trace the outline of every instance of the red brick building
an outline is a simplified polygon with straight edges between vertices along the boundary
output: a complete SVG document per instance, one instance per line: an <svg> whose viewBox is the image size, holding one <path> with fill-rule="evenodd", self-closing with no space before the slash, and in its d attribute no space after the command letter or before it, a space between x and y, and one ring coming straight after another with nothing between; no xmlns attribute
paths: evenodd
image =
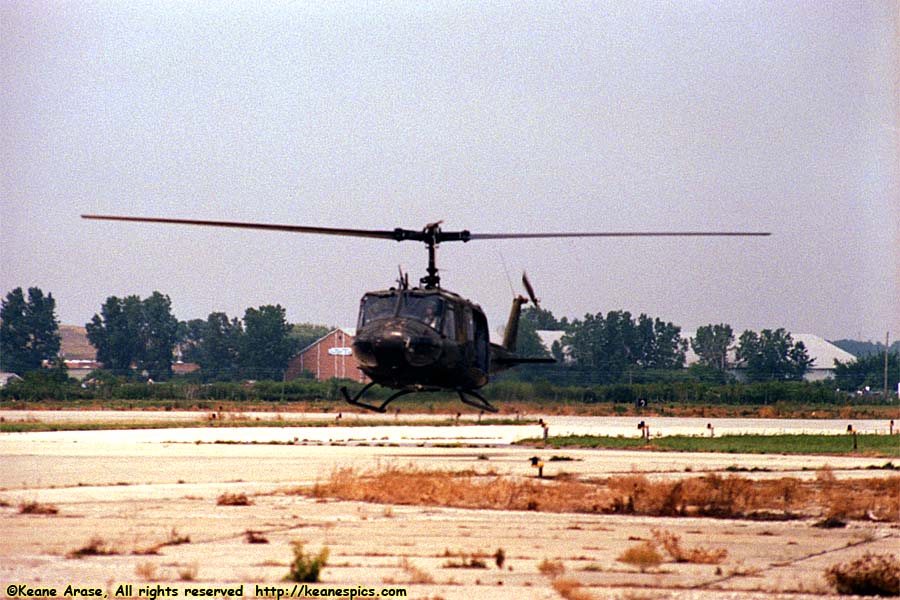
<svg viewBox="0 0 900 600"><path fill-rule="evenodd" d="M300 377L303 371L310 371L317 380L325 380L335 378L344 378L364 382L369 380L358 368L358 364L351 350L351 345L355 336L355 328L340 328L334 330L308 346L290 360L285 376L286 381Z"/></svg>

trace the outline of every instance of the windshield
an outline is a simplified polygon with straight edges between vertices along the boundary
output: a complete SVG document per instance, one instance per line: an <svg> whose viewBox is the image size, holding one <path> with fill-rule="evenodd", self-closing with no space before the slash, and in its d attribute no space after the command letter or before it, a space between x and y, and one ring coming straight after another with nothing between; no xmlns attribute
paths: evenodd
<svg viewBox="0 0 900 600"><path fill-rule="evenodd" d="M419 320L433 328L437 329L440 323L440 319L443 313L443 300L437 295L417 296L410 294L405 294L403 304L398 315Z"/></svg>
<svg viewBox="0 0 900 600"><path fill-rule="evenodd" d="M396 304L396 296L390 295L384 296L368 295L363 298L360 313L358 326L361 327L372 321L390 317L393 315Z"/></svg>

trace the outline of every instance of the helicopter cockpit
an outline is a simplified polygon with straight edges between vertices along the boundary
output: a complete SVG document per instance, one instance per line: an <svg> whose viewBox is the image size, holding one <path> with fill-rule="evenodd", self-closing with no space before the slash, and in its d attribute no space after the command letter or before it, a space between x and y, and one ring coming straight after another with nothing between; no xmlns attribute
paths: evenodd
<svg viewBox="0 0 900 600"><path fill-rule="evenodd" d="M423 323L440 332L444 314L444 299L436 294L417 294L407 291L392 291L387 293L366 294L362 299L358 323L359 329L376 320L394 317L409 318Z"/></svg>

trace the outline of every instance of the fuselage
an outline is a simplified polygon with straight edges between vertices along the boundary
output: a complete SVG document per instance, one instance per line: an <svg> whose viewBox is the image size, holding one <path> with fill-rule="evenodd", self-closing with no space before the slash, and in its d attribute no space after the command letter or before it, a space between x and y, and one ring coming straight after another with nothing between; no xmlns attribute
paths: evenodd
<svg viewBox="0 0 900 600"><path fill-rule="evenodd" d="M479 306L445 289L392 289L365 294L361 300L356 338L353 343L353 351L362 371L372 380L382 385L397 389L434 390L439 389L477 389L486 384L489 378L491 351L486 318Z"/></svg>

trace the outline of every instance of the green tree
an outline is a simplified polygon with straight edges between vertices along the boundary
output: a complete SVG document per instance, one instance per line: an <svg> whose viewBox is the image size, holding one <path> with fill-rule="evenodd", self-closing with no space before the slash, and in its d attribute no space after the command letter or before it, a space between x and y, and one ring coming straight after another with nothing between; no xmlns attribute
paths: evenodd
<svg viewBox="0 0 900 600"><path fill-rule="evenodd" d="M540 337L537 333L537 326L532 322L525 319L520 319L518 329L516 354L528 358L544 358L549 356L548 351L543 344Z"/></svg>
<svg viewBox="0 0 900 600"><path fill-rule="evenodd" d="M882 354L870 354L845 363L835 360L835 383L841 390L860 390L867 386L875 390L883 390L885 359L882 345ZM888 354L888 385L889 391L896 390L900 376L900 350Z"/></svg>
<svg viewBox="0 0 900 600"><path fill-rule="evenodd" d="M563 331L567 329L569 325L567 318L557 319L551 311L531 305L524 308L521 313L520 321L527 321L534 325L534 330L544 330Z"/></svg>
<svg viewBox="0 0 900 600"><path fill-rule="evenodd" d="M687 349L687 341L681 338L679 327L670 322L665 322L658 318L653 319L642 313L637 320L637 341L638 347L634 353L637 357L637 364L644 368L657 369L678 369L683 368Z"/></svg>
<svg viewBox="0 0 900 600"><path fill-rule="evenodd" d="M683 367L687 345L680 337L680 328L669 322L651 318L642 313L636 322L628 311L611 311L606 314L586 315L584 319L572 321L567 334L562 339L560 347L566 347L575 366L595 371L597 383L614 383L628 381L641 369L677 369ZM560 348L553 348L552 352L558 352Z"/></svg>
<svg viewBox="0 0 900 600"><path fill-rule="evenodd" d="M249 308L245 311L244 322L244 331L240 345L240 362L244 376L250 379L281 379L291 357L296 350L296 345L289 337L291 328L286 319L286 310L279 305L264 305L257 309Z"/></svg>
<svg viewBox="0 0 900 600"><path fill-rule="evenodd" d="M0 306L0 369L20 374L40 369L44 361L52 361L58 356L60 348L59 324L55 314L55 301L51 293L45 296L41 289L36 287L29 288L27 302L24 296L23 289L19 287L8 293Z"/></svg>
<svg viewBox="0 0 900 600"><path fill-rule="evenodd" d="M813 362L809 357L804 344L800 342L794 343L791 335L782 328L775 330L764 329L758 334L752 331L744 331L740 337L736 353L738 364L744 368L750 381L786 380L798 381L802 379Z"/></svg>
<svg viewBox="0 0 900 600"><path fill-rule="evenodd" d="M309 323L301 323L291 325L290 336L295 342L298 349L303 349L332 331L337 328L330 326L320 325Z"/></svg>
<svg viewBox="0 0 900 600"><path fill-rule="evenodd" d="M148 374L152 379L165 379L170 378L174 347L178 338L178 323L171 311L171 302L168 296L155 292L143 302L137 295L120 298L111 295L101 307L101 314L95 314L90 322L86 324L88 341L97 349L97 359L109 370L118 375L129 375L134 367Z"/></svg>
<svg viewBox="0 0 900 600"><path fill-rule="evenodd" d="M199 345L196 360L201 368L201 373L204 379L221 381L237 379L240 375L240 360L239 349L242 343L243 329L240 321L236 318L230 320L226 314L221 312L214 312L209 315L203 326L202 340Z"/></svg>
<svg viewBox="0 0 900 600"><path fill-rule="evenodd" d="M97 349L97 360L103 364L104 368L116 375L126 375L131 373L132 366L139 362L142 349L141 344L141 300L136 294L122 298L109 296L102 306L100 314L95 314L86 326L88 340Z"/></svg>
<svg viewBox="0 0 900 600"><path fill-rule="evenodd" d="M735 338L731 326L727 324L709 324L698 328L695 335L690 341L691 347L698 357L700 364L724 372L729 368L728 353L731 348Z"/></svg>
<svg viewBox="0 0 900 600"><path fill-rule="evenodd" d="M171 312L171 303L170 298L154 290L151 296L141 302L141 344L140 365L141 369L146 371L151 379L165 380L171 378L172 373L173 351L178 338L178 322Z"/></svg>
<svg viewBox="0 0 900 600"><path fill-rule="evenodd" d="M186 321L179 321L178 326L178 351L182 360L186 362L191 362L198 363L199 350L205 334L206 320L197 318Z"/></svg>

